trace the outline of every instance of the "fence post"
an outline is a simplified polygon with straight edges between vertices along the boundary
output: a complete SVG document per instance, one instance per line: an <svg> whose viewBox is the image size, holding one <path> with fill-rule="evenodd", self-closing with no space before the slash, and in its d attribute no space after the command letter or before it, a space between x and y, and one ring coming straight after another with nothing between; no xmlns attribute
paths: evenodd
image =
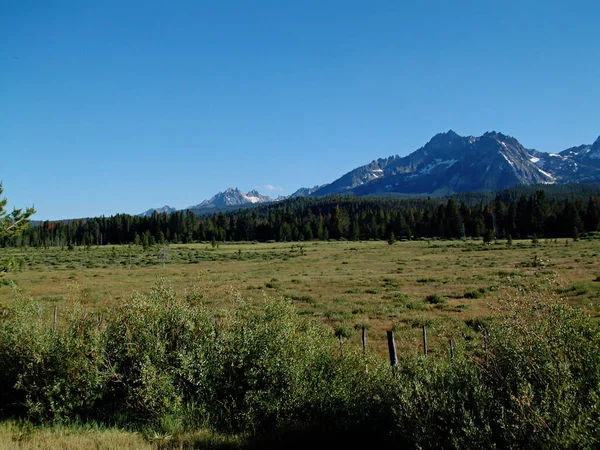
<svg viewBox="0 0 600 450"><path fill-rule="evenodd" d="M488 333L486 329L484 327L483 331L484 345L484 357L487 362L488 350Z"/></svg>
<svg viewBox="0 0 600 450"><path fill-rule="evenodd" d="M450 355L452 361L454 358L454 350L453 343L452 339L449 340L450 350Z"/></svg>
<svg viewBox="0 0 600 450"><path fill-rule="evenodd" d="M362 329L362 340L363 354L366 353L367 339L367 330L365 326L363 326Z"/></svg>
<svg viewBox="0 0 600 450"><path fill-rule="evenodd" d="M57 330L56 329L57 324L58 306L55 306L54 310L53 319L53 331Z"/></svg>
<svg viewBox="0 0 600 450"><path fill-rule="evenodd" d="M424 354L426 357L428 353L427 346L427 336L426 327L427 326L423 325L423 344Z"/></svg>
<svg viewBox="0 0 600 450"><path fill-rule="evenodd" d="M219 321L218 317L216 317L213 319L214 327L214 340L217 341L218 341L219 337Z"/></svg>
<svg viewBox="0 0 600 450"><path fill-rule="evenodd" d="M396 365L397 361L397 357L396 348L394 340L394 336L393 331L387 331L388 349L389 349L390 361L392 368Z"/></svg>

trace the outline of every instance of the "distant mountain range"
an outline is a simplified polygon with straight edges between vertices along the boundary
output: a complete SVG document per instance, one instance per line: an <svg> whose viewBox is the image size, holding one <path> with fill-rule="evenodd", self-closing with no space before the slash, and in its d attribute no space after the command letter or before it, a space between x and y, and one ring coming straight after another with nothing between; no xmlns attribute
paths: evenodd
<svg viewBox="0 0 600 450"><path fill-rule="evenodd" d="M163 213L167 213L169 214L176 211L178 209L166 205L161 208L150 209L138 215L144 217L148 216L152 216L155 212L159 214Z"/></svg>
<svg viewBox="0 0 600 450"><path fill-rule="evenodd" d="M413 195L441 196L461 192L473 192L499 190L521 184L578 183L600 182L600 136L593 144L576 146L555 154L524 148L516 138L493 131L479 136L461 136L451 130L436 135L424 146L404 157L395 156L379 159L350 171L331 183L311 188L302 188L288 196L292 198L304 196L324 196L332 194L351 194L360 196L379 195ZM279 197L275 199L262 195L255 190L246 193L230 188L197 205L187 208L197 213L240 206L278 201L288 197ZM166 206L155 211L171 213L174 209ZM151 209L140 215L152 214L155 210Z"/></svg>
<svg viewBox="0 0 600 450"><path fill-rule="evenodd" d="M404 157L394 156L377 160L353 170L313 193L314 197L337 193L350 193L361 196L394 193L400 194L447 195L459 192L498 190L521 184L596 182L600 180L600 138L593 144L570 148L558 154L551 154L524 148L516 138L495 132L489 132L479 137L460 136L452 130L435 135L425 146Z"/></svg>
<svg viewBox="0 0 600 450"><path fill-rule="evenodd" d="M272 202L278 200L261 194L256 190L252 190L247 193L242 192L237 188L233 189L228 187L224 192L220 192L209 199L205 200L199 204L186 208L195 212L201 212L204 210L210 210L230 207L233 206L241 206L245 205Z"/></svg>

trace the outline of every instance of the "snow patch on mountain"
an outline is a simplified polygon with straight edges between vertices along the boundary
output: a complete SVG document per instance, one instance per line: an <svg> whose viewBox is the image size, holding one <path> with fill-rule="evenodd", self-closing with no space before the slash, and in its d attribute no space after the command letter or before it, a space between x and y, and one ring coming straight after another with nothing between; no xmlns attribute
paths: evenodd
<svg viewBox="0 0 600 450"><path fill-rule="evenodd" d="M431 171L437 167L442 165L446 165L446 169L450 168L451 167L458 161L457 159L445 160L438 159L436 158L434 163L429 164L421 169L419 172L421 174L427 174L431 173Z"/></svg>
<svg viewBox="0 0 600 450"><path fill-rule="evenodd" d="M229 188L223 192L220 192L209 199L205 200L199 204L187 209L196 210L219 208L234 206L241 206L251 204L264 203L273 201L273 199L267 196L264 196L255 190L250 191L247 193L242 192L237 188Z"/></svg>
<svg viewBox="0 0 600 450"><path fill-rule="evenodd" d="M501 156L503 156L504 159L513 167L515 166L514 162L509 158L502 152L500 152Z"/></svg>
<svg viewBox="0 0 600 450"><path fill-rule="evenodd" d="M546 172L540 168L539 167L537 168L539 172L553 180L554 178L550 173Z"/></svg>

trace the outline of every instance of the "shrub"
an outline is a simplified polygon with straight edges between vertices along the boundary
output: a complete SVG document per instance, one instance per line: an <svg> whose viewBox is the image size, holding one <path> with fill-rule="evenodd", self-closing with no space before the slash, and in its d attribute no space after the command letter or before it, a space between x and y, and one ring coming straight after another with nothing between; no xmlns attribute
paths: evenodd
<svg viewBox="0 0 600 450"><path fill-rule="evenodd" d="M425 299L426 302L435 305L439 305L446 304L447 300L437 294L431 294L433 295L428 295Z"/></svg>
<svg viewBox="0 0 600 450"><path fill-rule="evenodd" d="M598 445L600 438L600 353L600 335L597 324L582 312L566 306L554 298L551 292L539 289L527 297L513 297L505 304L508 313L501 322L490 324L489 356L484 366L485 379L499 406L493 411L492 420L502 424L494 438L500 447L573 448L590 448Z"/></svg>
<svg viewBox="0 0 600 450"><path fill-rule="evenodd" d="M478 299L482 297L483 297L483 293L479 290L471 289L464 293L464 298L471 299Z"/></svg>
<svg viewBox="0 0 600 450"><path fill-rule="evenodd" d="M330 437L351 445L359 439L411 448L596 448L600 440L600 332L599 325L582 312L564 305L549 288L537 286L505 296L495 318L466 320L470 342L456 342L453 361L434 351L429 357L404 355L392 370L385 358L349 344L341 358L336 337L347 338L354 330L340 326L335 332L318 322L300 317L290 301L269 299L258 310L249 308L238 293L233 293L235 307L215 322L214 315L195 302L178 299L165 280L159 280L148 294L136 294L101 325L75 301L61 317L56 331L37 303L20 300L0 321L0 408L3 415L45 421L95 420L145 429L161 429L164 436L188 427L239 433L264 441L268 437L296 445L298 436L321 443ZM428 326L435 335L437 329L429 316L401 319L410 327ZM435 305L444 302L445 298L432 294L427 301ZM486 346L476 345L485 329Z"/></svg>
<svg viewBox="0 0 600 450"><path fill-rule="evenodd" d="M2 322L2 334L0 340L0 363L3 368L1 381L4 387L4 395L1 399L3 412L8 413L23 413L23 406L29 417L35 420L63 420L96 417L96 408L104 393L104 387L107 377L104 367L105 344L102 331L98 329L98 318L89 314L77 303L71 306L60 327L54 332L50 321L43 317L41 309L31 301L22 301L11 311L12 317Z"/></svg>
<svg viewBox="0 0 600 450"><path fill-rule="evenodd" d="M215 351L211 343L215 330L208 314L200 307L195 308L176 298L173 290L163 279L159 279L148 295L136 294L119 311L107 327L107 350L111 371L109 383L110 408L117 407L130 421L153 421L164 415L179 412L185 402L196 396L197 389L203 389L207 378L205 363L210 354Z"/></svg>

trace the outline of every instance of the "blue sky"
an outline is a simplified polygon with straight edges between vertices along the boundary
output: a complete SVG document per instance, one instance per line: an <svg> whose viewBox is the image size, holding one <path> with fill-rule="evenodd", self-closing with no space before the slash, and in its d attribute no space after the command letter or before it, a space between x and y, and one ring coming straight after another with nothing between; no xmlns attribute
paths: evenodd
<svg viewBox="0 0 600 450"><path fill-rule="evenodd" d="M38 220L132 213L167 204L183 209L231 186L272 195L288 194L299 188L329 182L356 167L379 157L408 154L426 143L436 133L452 129L463 135L479 135L492 129L517 137L526 147L555 152L577 144L593 142L600 133L600 34L598 30L600 7L597 1L360 1L150 1L56 1L0 0L0 174L10 205L36 205Z"/></svg>

